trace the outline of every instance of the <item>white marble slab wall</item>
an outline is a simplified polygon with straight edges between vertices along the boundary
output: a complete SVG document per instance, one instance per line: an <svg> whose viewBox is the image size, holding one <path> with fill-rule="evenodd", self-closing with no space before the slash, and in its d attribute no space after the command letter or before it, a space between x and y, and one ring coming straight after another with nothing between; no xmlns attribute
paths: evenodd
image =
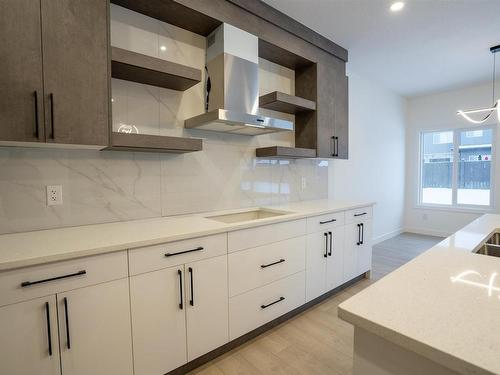
<svg viewBox="0 0 500 375"><path fill-rule="evenodd" d="M204 141L204 151L180 155L124 152L14 148L0 148L0 233L5 233L182 214L224 209L282 203L293 201L327 198L328 194L328 162L320 160L272 160L255 158L255 147L276 145L293 146L293 133L282 133L250 137L184 129L182 120L203 112L203 85L199 84L184 92L180 92L113 79L113 125L116 130L122 124L137 126L141 133L201 137ZM204 65L205 38L111 4L111 33L112 45L202 69ZM262 94L277 90L294 94L294 73L288 69L260 60L260 90ZM63 185L63 205L47 207L45 185Z"/></svg>

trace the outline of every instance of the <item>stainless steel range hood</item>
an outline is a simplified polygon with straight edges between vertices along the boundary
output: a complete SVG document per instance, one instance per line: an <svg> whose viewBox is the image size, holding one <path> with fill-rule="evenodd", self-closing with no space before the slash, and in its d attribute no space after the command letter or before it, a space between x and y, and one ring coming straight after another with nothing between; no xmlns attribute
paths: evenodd
<svg viewBox="0 0 500 375"><path fill-rule="evenodd" d="M185 120L185 127L213 131L247 135L256 135L282 131L294 131L294 125L292 121L259 115L258 41L257 37L228 24L223 24L207 37L207 48L206 59L207 75L210 79L210 90L206 90L206 113Z"/></svg>

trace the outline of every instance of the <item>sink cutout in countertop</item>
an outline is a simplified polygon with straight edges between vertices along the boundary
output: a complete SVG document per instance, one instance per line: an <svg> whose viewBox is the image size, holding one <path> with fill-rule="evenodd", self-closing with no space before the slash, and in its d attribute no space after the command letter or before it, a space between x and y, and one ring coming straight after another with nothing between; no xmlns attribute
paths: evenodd
<svg viewBox="0 0 500 375"><path fill-rule="evenodd" d="M228 224L248 221L252 221L275 217L294 213L289 211L284 211L265 209L256 209L254 210L245 211L239 212L219 215L209 216L205 217L205 218Z"/></svg>

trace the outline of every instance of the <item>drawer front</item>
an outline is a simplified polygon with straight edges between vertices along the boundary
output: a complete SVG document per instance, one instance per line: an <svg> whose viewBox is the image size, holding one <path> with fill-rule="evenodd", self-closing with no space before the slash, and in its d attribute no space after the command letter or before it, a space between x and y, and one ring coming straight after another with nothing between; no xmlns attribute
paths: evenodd
<svg viewBox="0 0 500 375"><path fill-rule="evenodd" d="M307 233L313 233L321 231L330 230L333 228L344 225L344 211L340 212L336 212L313 217L307 218Z"/></svg>
<svg viewBox="0 0 500 375"><path fill-rule="evenodd" d="M118 252L82 258L6 271L0 273L0 306L53 294L122 278L128 277L127 256L126 251Z"/></svg>
<svg viewBox="0 0 500 375"><path fill-rule="evenodd" d="M301 236L306 233L306 220L304 219L293 221L278 223L230 232L228 234L228 251L231 252L242 250L280 241L290 238Z"/></svg>
<svg viewBox="0 0 500 375"><path fill-rule="evenodd" d="M229 299L229 319L230 341L300 306L305 303L305 272L303 271L262 287Z"/></svg>
<svg viewBox="0 0 500 375"><path fill-rule="evenodd" d="M363 207L356 209L350 210L345 212L345 218L346 224L363 221L364 220L369 220L372 218L373 212L373 207L371 206L365 206L367 207Z"/></svg>
<svg viewBox="0 0 500 375"><path fill-rule="evenodd" d="M240 294L283 278L296 273L305 269L305 260L306 236L302 236L229 254L228 260L229 276L229 293L230 297Z"/></svg>
<svg viewBox="0 0 500 375"><path fill-rule="evenodd" d="M134 275L170 267L186 263L200 260L220 255L227 254L227 233L222 233L216 235L201 237L157 245L133 249L129 250L129 264L130 274Z"/></svg>

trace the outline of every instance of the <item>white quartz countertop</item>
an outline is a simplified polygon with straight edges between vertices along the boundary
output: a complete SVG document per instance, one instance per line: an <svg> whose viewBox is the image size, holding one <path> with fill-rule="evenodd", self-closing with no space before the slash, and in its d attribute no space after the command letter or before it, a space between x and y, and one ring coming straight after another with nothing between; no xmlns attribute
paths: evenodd
<svg viewBox="0 0 500 375"><path fill-rule="evenodd" d="M487 214L479 218L418 257L339 305L339 316L350 323L406 348L462 374L500 374L500 258L482 255L475 253L481 243L500 228L500 215Z"/></svg>
<svg viewBox="0 0 500 375"><path fill-rule="evenodd" d="M199 214L100 224L0 235L0 271L51 262L151 245L242 229L274 223L298 219L330 212L341 211L371 205L373 202L345 202L329 200L314 200L287 204L278 206L266 206L261 208L283 210L291 213L270 218L227 224L204 217L234 212L249 211L255 208L214 212Z"/></svg>

